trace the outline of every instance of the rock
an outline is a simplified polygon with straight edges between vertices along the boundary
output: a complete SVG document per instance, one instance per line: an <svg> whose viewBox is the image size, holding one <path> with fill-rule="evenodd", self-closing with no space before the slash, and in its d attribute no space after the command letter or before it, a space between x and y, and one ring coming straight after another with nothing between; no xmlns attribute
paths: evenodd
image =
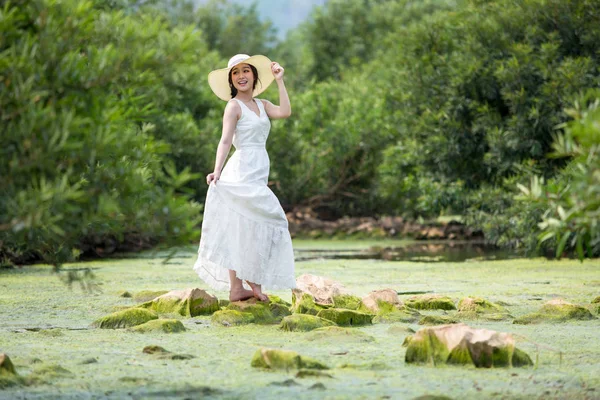
<svg viewBox="0 0 600 400"><path fill-rule="evenodd" d="M308 390L326 390L326 388L324 384L320 382L317 382L308 388Z"/></svg>
<svg viewBox="0 0 600 400"><path fill-rule="evenodd" d="M307 335L306 339L310 341L331 341L336 343L347 342L359 342L364 343L369 342L373 342L375 339L371 336L359 330L334 326L328 326L313 330Z"/></svg>
<svg viewBox="0 0 600 400"><path fill-rule="evenodd" d="M254 315L248 312L241 312L236 310L227 309L221 310L214 313L211 318L211 322L216 325L221 326L227 326L225 327L233 326L249 324L254 322Z"/></svg>
<svg viewBox="0 0 600 400"><path fill-rule="evenodd" d="M225 299L220 299L219 302L219 307L227 307L230 303L230 301Z"/></svg>
<svg viewBox="0 0 600 400"><path fill-rule="evenodd" d="M434 365L443 364L473 365L477 367L488 367L527 366L533 364L528 355L516 348L514 339L511 334L484 329L476 329L463 324L455 324L424 328L406 339L407 347L405 358L406 363L430 363Z"/></svg>
<svg viewBox="0 0 600 400"><path fill-rule="evenodd" d="M318 317L326 319L334 322L340 326L354 326L371 325L374 315L351 310L335 308L321 310L317 315Z"/></svg>
<svg viewBox="0 0 600 400"><path fill-rule="evenodd" d="M420 325L436 325L455 324L461 322L449 316L443 316L427 315L420 319L418 323Z"/></svg>
<svg viewBox="0 0 600 400"><path fill-rule="evenodd" d="M371 312L376 314L379 312L380 306L384 304L388 304L394 307L402 307L402 303L399 298L396 290L387 288L389 289L376 290L371 292L366 296L362 300L363 306Z"/></svg>
<svg viewBox="0 0 600 400"><path fill-rule="evenodd" d="M201 289L194 288L171 291L160 296L149 302L144 303L142 306L156 311L162 313L175 313L187 317L194 317L200 315L209 315L220 309L218 299Z"/></svg>
<svg viewBox="0 0 600 400"><path fill-rule="evenodd" d="M0 375L17 375L16 371L13 364L8 355L4 353L0 353Z"/></svg>
<svg viewBox="0 0 600 400"><path fill-rule="evenodd" d="M432 310L436 309L447 310L456 310L453 300L446 296L434 295L420 295L418 296L413 296L404 302L407 307L408 307L420 310Z"/></svg>
<svg viewBox="0 0 600 400"><path fill-rule="evenodd" d="M499 321L511 318L513 318L502 305L488 301L482 298L472 297L467 297L460 300L458 304L458 317L462 319L482 319L490 321Z"/></svg>
<svg viewBox="0 0 600 400"><path fill-rule="evenodd" d="M418 311L403 306L399 307L395 306L390 303L379 300L378 303L378 308L379 310L377 314L373 319L373 323L394 323L398 322L409 323L414 323L420 319L421 315Z"/></svg>
<svg viewBox="0 0 600 400"><path fill-rule="evenodd" d="M164 348L160 346L154 345L150 345L143 348L143 353L153 355L155 358L160 359L182 360L186 360L194 358L194 356L187 354L180 354L172 353Z"/></svg>
<svg viewBox="0 0 600 400"><path fill-rule="evenodd" d="M285 306L289 308L292 305L288 302L283 300L278 296L270 294L269 295L269 303L272 304L277 304Z"/></svg>
<svg viewBox="0 0 600 400"><path fill-rule="evenodd" d="M569 320L589 320L594 318L590 311L584 307L567 302L561 299L555 299L544 304L538 312L525 315L512 321L515 324L532 324L544 322L563 322Z"/></svg>
<svg viewBox="0 0 600 400"><path fill-rule="evenodd" d="M599 303L600 303L600 296L598 296L591 301L592 304Z"/></svg>
<svg viewBox="0 0 600 400"><path fill-rule="evenodd" d="M73 373L60 365L56 364L50 364L41 366L35 369L30 377L33 381L38 382L46 382L46 379L52 379L68 377L72 377L75 375Z"/></svg>
<svg viewBox="0 0 600 400"><path fill-rule="evenodd" d="M123 291L119 293L119 297L126 298L131 298L132 296L132 294L128 291Z"/></svg>
<svg viewBox="0 0 600 400"><path fill-rule="evenodd" d="M272 324L280 322L281 318L276 318L271 311L268 303L264 302L244 301L238 301L236 302L232 302L228 305L226 309L233 310L245 313L249 313L253 315L254 319L253 323L262 324Z"/></svg>
<svg viewBox="0 0 600 400"><path fill-rule="evenodd" d="M326 373L319 370L304 369L301 369L296 373L295 377L298 378L332 378L334 377L330 374Z"/></svg>
<svg viewBox="0 0 600 400"><path fill-rule="evenodd" d="M113 313L103 317L93 322L91 326L104 329L114 329L131 327L145 323L151 320L158 319L158 315L156 312L142 308L130 308L125 310Z"/></svg>
<svg viewBox="0 0 600 400"><path fill-rule="evenodd" d="M169 333L173 333L182 332L186 330L183 324L179 320L173 319L156 319L147 322L143 324L130 328L130 330L140 333L156 332Z"/></svg>
<svg viewBox="0 0 600 400"><path fill-rule="evenodd" d="M91 364L99 362L97 360L97 359L93 357L88 357L90 358L87 358L78 363L78 364L83 365Z"/></svg>
<svg viewBox="0 0 600 400"><path fill-rule="evenodd" d="M323 327L335 325L335 323L326 319L320 318L316 316L305 314L294 314L289 316L284 317L280 325L280 329L287 331L311 331Z"/></svg>
<svg viewBox="0 0 600 400"><path fill-rule="evenodd" d="M294 313L314 315L318 315L318 312L328 307L318 305L314 302L314 298L311 294L305 293L297 297L293 292L292 297L292 307L291 311Z"/></svg>
<svg viewBox="0 0 600 400"><path fill-rule="evenodd" d="M278 369L285 370L296 369L294 370L307 369L328 369L327 366L311 358L299 355L298 353L291 351L276 349L263 348L256 351L251 362L251 366L257 368Z"/></svg>
<svg viewBox="0 0 600 400"><path fill-rule="evenodd" d="M288 316L292 314L289 307L283 304L275 303L270 303L269 305L269 309L276 320L281 320L283 317Z"/></svg>
<svg viewBox="0 0 600 400"><path fill-rule="evenodd" d="M333 296L333 307L346 309L353 310L358 310L362 304L362 300L358 297L353 295L347 294L343 294L341 295L337 295Z"/></svg>
<svg viewBox="0 0 600 400"><path fill-rule="evenodd" d="M283 387L302 386L294 380L292 379L287 379L281 382L273 382L268 385L270 386L279 386Z"/></svg>
<svg viewBox="0 0 600 400"><path fill-rule="evenodd" d="M138 302L146 302L154 299L164 294L168 293L168 291L166 290L150 291L152 290L145 290L134 294L133 299Z"/></svg>
<svg viewBox="0 0 600 400"><path fill-rule="evenodd" d="M296 298L302 298L302 295L306 293L311 295L313 297L315 304L327 306L333 306L333 297L338 295L347 294L346 288L340 283L325 277L307 274L303 274L296 279L296 283L297 287L291 291Z"/></svg>

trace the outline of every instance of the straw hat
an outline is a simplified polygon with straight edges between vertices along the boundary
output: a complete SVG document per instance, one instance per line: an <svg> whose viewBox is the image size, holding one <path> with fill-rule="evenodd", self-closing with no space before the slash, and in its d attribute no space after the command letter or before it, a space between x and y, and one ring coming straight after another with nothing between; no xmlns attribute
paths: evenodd
<svg viewBox="0 0 600 400"><path fill-rule="evenodd" d="M241 63L252 64L257 70L259 79L253 92L253 98L266 90L273 81L274 77L271 68L271 60L265 56L261 55L250 56L245 54L237 54L229 60L227 68L219 69L210 72L208 76L208 82L213 92L222 100L227 101L231 100L231 91L228 79L228 74L233 67Z"/></svg>

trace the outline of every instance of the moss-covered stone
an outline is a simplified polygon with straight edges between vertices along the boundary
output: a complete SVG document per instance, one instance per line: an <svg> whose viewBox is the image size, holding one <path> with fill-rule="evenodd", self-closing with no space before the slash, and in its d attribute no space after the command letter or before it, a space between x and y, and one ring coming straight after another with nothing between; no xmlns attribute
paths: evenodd
<svg viewBox="0 0 600 400"><path fill-rule="evenodd" d="M218 305L219 303L219 307L224 308L222 307L227 307L230 303L230 301L225 299L220 299Z"/></svg>
<svg viewBox="0 0 600 400"><path fill-rule="evenodd" d="M21 386L26 385L29 381L29 380L19 375L0 375L0 390L16 386Z"/></svg>
<svg viewBox="0 0 600 400"><path fill-rule="evenodd" d="M249 324L254 322L254 314L247 312L242 312L235 310L228 309L224 309L216 312L211 316L211 321L214 325L221 326L227 326L225 327L233 326Z"/></svg>
<svg viewBox="0 0 600 400"><path fill-rule="evenodd" d="M160 313L175 313L187 317L194 317L200 315L210 315L220 309L219 302L216 297L209 294L204 290L196 288L190 288L190 289L170 291L140 306L154 310Z"/></svg>
<svg viewBox="0 0 600 400"><path fill-rule="evenodd" d="M467 297L460 300L458 304L458 311L461 312L489 313L505 313L508 311L506 309L498 304L489 301L482 298L476 297Z"/></svg>
<svg viewBox="0 0 600 400"><path fill-rule="evenodd" d="M128 291L123 291L119 293L119 297L126 298L131 298L132 296L132 294Z"/></svg>
<svg viewBox="0 0 600 400"><path fill-rule="evenodd" d="M327 366L314 359L308 357L302 356L295 352L286 350L262 348L256 351L251 362L251 366L257 368L262 368L282 370L318 369L316 370L328 369Z"/></svg>
<svg viewBox="0 0 600 400"><path fill-rule="evenodd" d="M195 357L193 355L185 354L181 354L173 353L160 346L156 345L150 345L143 348L143 353L151 355L156 359L165 360L189 360Z"/></svg>
<svg viewBox="0 0 600 400"><path fill-rule="evenodd" d="M403 306L399 307L387 302L378 299L377 306L378 312L373 319L372 323L395 323L399 322L406 323L413 323L417 321L421 318L421 314L416 310Z"/></svg>
<svg viewBox="0 0 600 400"><path fill-rule="evenodd" d="M144 290L133 294L133 299L137 302L146 302L154 299L160 296L169 292L168 290Z"/></svg>
<svg viewBox="0 0 600 400"><path fill-rule="evenodd" d="M358 310L362 304L362 300L358 297L353 295L347 294L342 294L333 296L333 308L339 308L353 310Z"/></svg>
<svg viewBox="0 0 600 400"><path fill-rule="evenodd" d="M152 320L158 319L158 315L156 312L142 308L130 308L125 310L113 313L103 317L93 322L92 326L103 329L110 329L127 328L142 324Z"/></svg>
<svg viewBox="0 0 600 400"><path fill-rule="evenodd" d="M289 308L291 307L291 304L289 302L285 301L278 296L277 295L269 294L269 303L272 304L277 304L285 306Z"/></svg>
<svg viewBox="0 0 600 400"><path fill-rule="evenodd" d="M8 355L4 353L0 353L0 376L18 375L17 374L15 368L13 364Z"/></svg>
<svg viewBox="0 0 600 400"><path fill-rule="evenodd" d="M331 321L312 315L304 314L293 314L283 318L280 325L280 328L285 331L309 331L328 326L332 326L336 324Z"/></svg>
<svg viewBox="0 0 600 400"><path fill-rule="evenodd" d="M438 309L443 310L455 310L456 308L451 298L446 296L434 295L420 295L418 296L414 296L406 300L404 304L408 307L413 308L419 310L434 310Z"/></svg>
<svg viewBox="0 0 600 400"><path fill-rule="evenodd" d="M233 310L245 313L249 313L253 315L254 319L253 323L262 324L272 324L280 322L281 318L274 316L269 306L269 303L263 302L254 302L238 301L236 302L232 302L228 305L226 309Z"/></svg>
<svg viewBox="0 0 600 400"><path fill-rule="evenodd" d="M527 354L515 348L514 340L511 335L484 329L475 329L462 324L420 329L417 333L406 340L407 348L405 358L406 363L426 363L435 365L444 364L472 365L476 367L501 367L533 365Z"/></svg>
<svg viewBox="0 0 600 400"><path fill-rule="evenodd" d="M513 323L518 324L532 324L546 322L562 322L570 320L589 320L594 318L590 311L584 307L570 303L560 299L552 300L543 305L539 311L534 313L528 314L514 320Z"/></svg>
<svg viewBox="0 0 600 400"><path fill-rule="evenodd" d="M296 378L333 378L333 376L332 375L327 373L320 370L310 369L300 369L295 375Z"/></svg>
<svg viewBox="0 0 600 400"><path fill-rule="evenodd" d="M313 296L307 293L303 293L299 299L294 292L292 295L292 304L291 311L294 313L314 315L317 315L319 311L328 308L324 306L316 304L314 300Z"/></svg>
<svg viewBox="0 0 600 400"><path fill-rule="evenodd" d="M140 333L156 332L169 333L173 333L182 332L186 330L183 324L179 320L173 319L155 319L157 320L152 320L140 325L130 328L132 331Z"/></svg>
<svg viewBox="0 0 600 400"><path fill-rule="evenodd" d="M376 290L371 292L366 296L362 300L361 308L358 310L366 313L370 313L377 314L381 311L380 308L383 304L388 309L391 307L398 308L402 308L403 305L398 296L396 290L392 289L383 289L381 290Z"/></svg>
<svg viewBox="0 0 600 400"><path fill-rule="evenodd" d="M359 330L334 326L328 326L312 330L306 337L307 340L312 341L331 341L336 343L345 342L359 342L364 343L369 342L373 342L375 339L371 336Z"/></svg>
<svg viewBox="0 0 600 400"><path fill-rule="evenodd" d="M334 322L340 326L354 326L371 325L374 315L351 310L342 309L334 308L326 309L320 311L317 316Z"/></svg>
<svg viewBox="0 0 600 400"><path fill-rule="evenodd" d="M75 376L72 372L58 364L50 364L46 365L42 365L34 369L27 379L31 384L48 384L57 379L64 378L69 378Z"/></svg>
<svg viewBox="0 0 600 400"><path fill-rule="evenodd" d="M424 316L419 320L418 324L421 325L436 325L455 324L461 322L456 319L449 316L442 315L438 316L434 315L426 315L428 316Z"/></svg>
<svg viewBox="0 0 600 400"><path fill-rule="evenodd" d="M270 303L269 305L269 309L274 317L279 320L280 320L286 316L288 316L292 314L289 307L283 304L277 303Z"/></svg>

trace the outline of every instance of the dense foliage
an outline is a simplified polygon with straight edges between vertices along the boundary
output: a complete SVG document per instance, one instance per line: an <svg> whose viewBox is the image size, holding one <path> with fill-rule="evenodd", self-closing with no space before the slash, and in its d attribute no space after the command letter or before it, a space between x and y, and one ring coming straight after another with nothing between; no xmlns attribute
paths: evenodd
<svg viewBox="0 0 600 400"><path fill-rule="evenodd" d="M428 218L459 213L471 224L482 228L490 241L534 251L539 241L559 255L570 249L581 255L599 255L598 210L598 91L584 92L600 86L600 5L594 0L330 0L279 44L270 21L261 21L256 6L242 7L231 1L207 1L196 7L187 0L156 1L114 0L0 1L0 139L0 259L4 263L41 259L58 264L84 253L102 254L116 249L196 241L206 187L202 177L212 170L224 104L212 94L206 83L206 72L225 65L232 53L264 53L284 64L293 110L292 118L274 122L268 147L272 162L270 184L286 209L307 204L326 216L399 214L411 218ZM262 97L277 102L277 92L273 86Z"/></svg>

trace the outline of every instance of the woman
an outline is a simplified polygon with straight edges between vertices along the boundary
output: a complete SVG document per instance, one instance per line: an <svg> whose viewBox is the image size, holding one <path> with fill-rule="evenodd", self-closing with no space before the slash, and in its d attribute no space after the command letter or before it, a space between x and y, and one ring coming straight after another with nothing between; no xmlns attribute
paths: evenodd
<svg viewBox="0 0 600 400"><path fill-rule="evenodd" d="M280 65L261 55L251 56L239 53L229 60L227 68L212 71L208 77L210 87L219 98L228 102L224 110L222 136L217 149L214 171L206 176L208 187L198 259L193 268L205 282L215 290L230 290L229 297L231 301L245 300L254 297L262 301L268 301L268 296L262 292L263 288L274 289L295 288L293 250L286 217L277 198L268 187L269 159L265 146L270 128L270 119L287 118L291 113L291 106L283 80L284 70ZM278 107L268 101L253 98L266 90L274 79L277 83L280 99ZM232 143L236 150L223 168ZM244 287L244 280L251 290Z"/></svg>

